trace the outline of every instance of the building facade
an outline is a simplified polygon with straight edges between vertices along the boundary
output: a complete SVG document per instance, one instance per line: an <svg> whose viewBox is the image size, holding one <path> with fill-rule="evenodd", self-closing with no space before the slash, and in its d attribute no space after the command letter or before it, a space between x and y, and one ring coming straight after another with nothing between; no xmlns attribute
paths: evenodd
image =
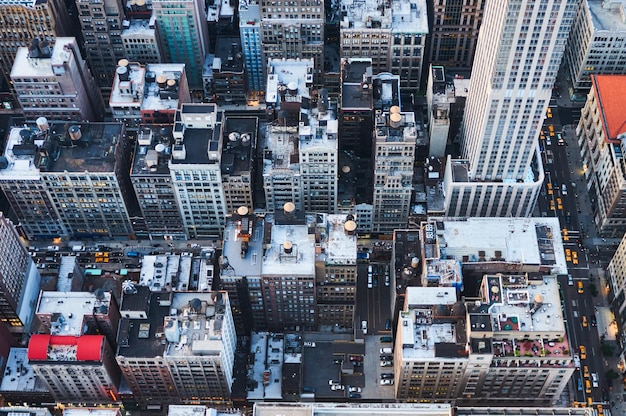
<svg viewBox="0 0 626 416"><path fill-rule="evenodd" d="M326 215L324 221L318 224L321 243L324 247L323 253L316 259L316 296L317 300L316 311L318 327L327 329L332 327L347 328L353 328L355 319L357 280L356 253L357 249L356 226L352 216L338 215Z"/></svg>
<svg viewBox="0 0 626 416"><path fill-rule="evenodd" d="M430 57L429 61L431 65L444 66L451 69L456 68L471 69L475 53L479 31L482 23L484 9L486 1L482 0L445 0L433 3L433 29L430 35Z"/></svg>
<svg viewBox="0 0 626 416"><path fill-rule="evenodd" d="M132 170L130 175L132 183L146 228L145 236L137 233L138 238L148 238L152 240L182 240L186 239L185 229L177 201L172 179L169 168L169 162L173 141L171 127L160 125L143 125L139 131L137 138L137 146L134 154Z"/></svg>
<svg viewBox="0 0 626 416"><path fill-rule="evenodd" d="M40 117L47 117L51 120L92 121L101 120L104 114L104 106L97 86L81 55L75 38L57 38L54 45L47 41L35 38L29 47L22 47L17 51L10 77L17 97L26 119L32 121Z"/></svg>
<svg viewBox="0 0 626 416"><path fill-rule="evenodd" d="M144 64L156 64L162 62L162 57L161 42L156 25L156 16L151 12L151 17L148 19L131 19L123 21L123 30L120 36L124 47L124 54L125 58L132 62L140 62Z"/></svg>
<svg viewBox="0 0 626 416"><path fill-rule="evenodd" d="M98 87L103 101L108 103L114 75L112 69L120 59L124 58L125 52L121 34L123 30L123 21L125 17L125 10L121 0L77 0L78 17L81 27L82 38L84 43L87 62Z"/></svg>
<svg viewBox="0 0 626 416"><path fill-rule="evenodd" d="M28 359L36 374L45 384L57 402L66 402L90 404L107 404L117 402L118 390L120 379L120 371L115 361L114 351L103 335L65 335L33 334L29 342L28 351Z"/></svg>
<svg viewBox="0 0 626 416"><path fill-rule="evenodd" d="M20 240L20 236L12 222L0 213L0 253L3 253L0 257L0 325L4 325L16 338L29 331L34 313L34 304L38 295L41 278L39 272L28 252Z"/></svg>
<svg viewBox="0 0 626 416"><path fill-rule="evenodd" d="M13 128L10 133L0 171L0 186L5 194L13 211L17 213L25 239L43 239L62 238L67 239L129 237L133 232L129 213L135 209L136 201L130 187L128 156L130 150L124 134L124 126L119 123L48 124L47 120L41 118L37 127Z"/></svg>
<svg viewBox="0 0 626 416"><path fill-rule="evenodd" d="M184 104L179 111L173 132L174 143L169 166L178 203L187 236L191 239L221 239L225 222L226 208L221 172L221 160L223 148L223 129L224 115L215 104Z"/></svg>
<svg viewBox="0 0 626 416"><path fill-rule="evenodd" d="M389 112L382 112L375 116L374 137L374 179L373 202L373 232L391 235L394 229L407 227L411 202L414 160L417 135L417 130L415 124L415 115L411 112L401 112L399 106L393 106Z"/></svg>
<svg viewBox="0 0 626 416"><path fill-rule="evenodd" d="M64 2L56 0L49 1L4 1L0 3L0 32L0 68L4 85L9 86L10 75L17 52L20 47L29 47L32 39L36 38L50 42L54 42L55 37L71 36L71 30L70 17ZM14 102L8 95L2 98L4 108L5 106L13 107Z"/></svg>
<svg viewBox="0 0 626 416"><path fill-rule="evenodd" d="M382 4L375 1L355 2L348 4L342 5L340 27L340 55L343 59L348 58L371 58L373 74L388 72L400 76L401 86L414 91L420 86L425 44L429 30L428 25L426 0L412 0L410 1L393 1Z"/></svg>
<svg viewBox="0 0 626 416"><path fill-rule="evenodd" d="M572 83L573 89L572 93L586 94L592 87L591 74L626 74L626 23L623 18L626 8L626 4L622 1L588 0L580 3L573 22L564 59L564 65Z"/></svg>
<svg viewBox="0 0 626 416"><path fill-rule="evenodd" d="M189 87L193 90L202 90L202 73L205 57L208 51L209 39L204 1L196 0L175 1L169 0L155 0L152 4L156 17L158 30L160 35L164 62L177 63L184 63L188 76Z"/></svg>
<svg viewBox="0 0 626 416"><path fill-rule="evenodd" d="M538 159L538 135L543 122L576 8L576 2L572 0L556 0L542 3L523 1L501 2L486 9L479 37L464 118L461 152L467 163L465 173L457 164L454 178L450 178L452 170L448 169L446 196L446 215L451 216L529 216L534 207L543 176ZM509 13L515 13L516 19L508 18ZM551 18L544 12L550 8Z"/></svg>
<svg viewBox="0 0 626 416"><path fill-rule="evenodd" d="M602 236L621 238L626 230L626 182L624 168L624 152L626 148L626 136L623 127L625 120L622 109L626 102L619 91L626 86L626 75L595 75L591 75L592 87L585 106L581 111L581 117L576 130L577 141L583 161L582 169L591 200L596 226Z"/></svg>
<svg viewBox="0 0 626 416"><path fill-rule="evenodd" d="M263 59L261 37L261 18L260 7L258 1L253 0L249 1L239 1L239 26L242 50L244 57L248 89L254 91L259 92L263 91L264 84L266 79L265 75L265 68Z"/></svg>

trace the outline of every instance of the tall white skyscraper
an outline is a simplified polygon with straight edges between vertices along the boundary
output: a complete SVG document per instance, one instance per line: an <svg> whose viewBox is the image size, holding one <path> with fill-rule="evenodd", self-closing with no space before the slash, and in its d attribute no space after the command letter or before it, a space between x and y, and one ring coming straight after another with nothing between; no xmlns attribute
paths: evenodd
<svg viewBox="0 0 626 416"><path fill-rule="evenodd" d="M538 135L543 122L576 8L577 0L498 0L487 3L478 42L463 125L462 154L464 160L448 163L446 175L446 214L450 216L530 216L543 180L543 173L538 155Z"/></svg>

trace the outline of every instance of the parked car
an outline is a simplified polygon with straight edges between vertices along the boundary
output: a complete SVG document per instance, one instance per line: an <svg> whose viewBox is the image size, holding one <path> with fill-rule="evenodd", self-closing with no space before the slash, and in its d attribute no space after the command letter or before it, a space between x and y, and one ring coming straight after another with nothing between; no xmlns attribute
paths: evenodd
<svg viewBox="0 0 626 416"><path fill-rule="evenodd" d="M392 373L381 373L381 378L384 379L392 379L394 378L394 374Z"/></svg>
<svg viewBox="0 0 626 416"><path fill-rule="evenodd" d="M330 388L333 391L342 391L346 388L342 385L338 385L334 384L335 385L331 385Z"/></svg>
<svg viewBox="0 0 626 416"><path fill-rule="evenodd" d="M394 384L394 380L392 379L381 379L379 383L381 384L379 385L392 385Z"/></svg>
<svg viewBox="0 0 626 416"><path fill-rule="evenodd" d="M393 366L393 362L391 361L381 361L380 364L381 367L389 367Z"/></svg>
<svg viewBox="0 0 626 416"><path fill-rule="evenodd" d="M349 388L349 392L357 393L361 393L362 391L361 387L357 387L354 386L350 387Z"/></svg>
<svg viewBox="0 0 626 416"><path fill-rule="evenodd" d="M357 393L350 393L349 396L349 398L360 398L362 397L361 394Z"/></svg>
<svg viewBox="0 0 626 416"><path fill-rule="evenodd" d="M383 343L391 343L393 340L391 336L383 336L381 337L380 338L380 342Z"/></svg>

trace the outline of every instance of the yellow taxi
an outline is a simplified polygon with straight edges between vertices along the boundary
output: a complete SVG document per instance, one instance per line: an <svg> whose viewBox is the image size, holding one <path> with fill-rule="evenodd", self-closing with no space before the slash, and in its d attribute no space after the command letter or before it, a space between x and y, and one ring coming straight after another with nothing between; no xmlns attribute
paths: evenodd
<svg viewBox="0 0 626 416"><path fill-rule="evenodd" d="M547 118L552 118L552 112L551 108L548 107L547 109L546 116L547 114Z"/></svg>
<svg viewBox="0 0 626 416"><path fill-rule="evenodd" d="M565 257L567 262L571 262L572 260L571 254L571 250L568 248L566 249L565 250Z"/></svg>
<svg viewBox="0 0 626 416"><path fill-rule="evenodd" d="M582 323L582 327L584 328L588 327L588 324L587 317L584 315L581 316Z"/></svg>
<svg viewBox="0 0 626 416"><path fill-rule="evenodd" d="M563 210L562 200L559 196L556 200L558 210Z"/></svg>
<svg viewBox="0 0 626 416"><path fill-rule="evenodd" d="M586 349L584 345L580 345L580 359L583 360L587 358L586 355Z"/></svg>
<svg viewBox="0 0 626 416"><path fill-rule="evenodd" d="M584 290L582 281L578 280L580 281L577 281L577 291L579 294L583 294L584 292Z"/></svg>
<svg viewBox="0 0 626 416"><path fill-rule="evenodd" d="M550 200L550 210L554 211L555 209L555 204L553 200Z"/></svg>
<svg viewBox="0 0 626 416"><path fill-rule="evenodd" d="M572 263L575 265L577 265L579 261L578 260L578 253L575 251L573 251L572 254Z"/></svg>
<svg viewBox="0 0 626 416"><path fill-rule="evenodd" d="M548 127L549 131L549 135L552 137L556 136L555 135L555 130L553 125L549 125Z"/></svg>
<svg viewBox="0 0 626 416"><path fill-rule="evenodd" d="M546 186L547 186L547 191L549 195L552 195L553 193L553 188L552 183L548 182Z"/></svg>
<svg viewBox="0 0 626 416"><path fill-rule="evenodd" d="M583 374L584 378L589 378L590 376L589 370L588 366L584 365L586 366L583 366Z"/></svg>
<svg viewBox="0 0 626 416"><path fill-rule="evenodd" d="M568 231L567 228L563 228L562 231L562 235L563 241L569 241Z"/></svg>

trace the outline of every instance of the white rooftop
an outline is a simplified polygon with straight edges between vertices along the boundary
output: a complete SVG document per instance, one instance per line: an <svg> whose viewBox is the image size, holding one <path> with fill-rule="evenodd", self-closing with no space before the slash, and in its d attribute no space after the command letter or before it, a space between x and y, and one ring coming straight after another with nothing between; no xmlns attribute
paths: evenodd
<svg viewBox="0 0 626 416"><path fill-rule="evenodd" d="M227 221L224 233L223 254L228 260L228 266L221 271L222 276L261 276L261 258L263 254L263 234L264 222L262 218L245 216L247 221L252 221L251 233L248 242L248 249L243 257L242 254L242 240L239 236L239 232L241 225L241 219L233 217Z"/></svg>
<svg viewBox="0 0 626 416"><path fill-rule="evenodd" d="M558 281L554 276L544 276L542 280L537 282L530 282L522 275L490 275L485 277L481 290L487 311L492 317L492 324L494 332L498 332L510 334L529 332L538 333L546 332L564 333L565 330L561 306Z"/></svg>
<svg viewBox="0 0 626 416"><path fill-rule="evenodd" d="M301 97L309 97L309 87L312 82L312 76L314 64L312 57L311 59L288 59L284 60L276 59L270 59L268 63L268 75L266 93L266 102L272 104L280 102L281 92L285 91L285 99L289 100L291 96L293 101L299 101Z"/></svg>
<svg viewBox="0 0 626 416"><path fill-rule="evenodd" d="M277 225L274 223L272 229L272 240L263 259L262 275L281 276L289 275L292 276L315 276L315 242L314 235L308 235L308 225ZM284 249L292 246L290 254Z"/></svg>
<svg viewBox="0 0 626 416"><path fill-rule="evenodd" d="M117 66L109 104L112 107L134 107L138 109L141 107L144 96L145 78L146 70L144 66L136 63L129 63L123 70L121 66ZM123 71L128 78L127 80L121 80L119 71Z"/></svg>
<svg viewBox="0 0 626 416"><path fill-rule="evenodd" d="M368 416L414 416L418 415L423 416L452 416L452 407L448 404L395 403L344 403L255 403L254 407L253 416Z"/></svg>
<svg viewBox="0 0 626 416"><path fill-rule="evenodd" d="M406 288L406 295L405 304L417 306L424 305L447 305L454 304L457 300L457 293L453 288L445 287L418 287L410 286Z"/></svg>
<svg viewBox="0 0 626 416"><path fill-rule="evenodd" d="M72 53L65 50L65 46L74 47L76 43L76 39L72 37L60 37L55 40L54 44L50 46L52 53L50 58L29 58L29 51L27 47L22 47L18 48L11 72L11 78L16 77L32 77L36 78L45 77L57 78L51 66L61 65L65 62L73 60Z"/></svg>
<svg viewBox="0 0 626 416"><path fill-rule="evenodd" d="M76 256L61 256L60 261L59 270L57 280L56 290L60 292L71 292L72 290L73 274L76 267Z"/></svg>
<svg viewBox="0 0 626 416"><path fill-rule="evenodd" d="M169 315L164 318L164 335L168 343L164 356L192 356L197 355L204 356L208 359L220 357L222 349L222 326L224 319L224 314L221 308L230 306L226 303L222 305L216 305L213 293L183 292L177 292L173 296ZM227 296L220 292L218 296Z"/></svg>
<svg viewBox="0 0 626 416"><path fill-rule="evenodd" d="M266 129L266 144L268 148L272 153L272 160L264 159L264 164L263 173L268 174L273 172L280 174L288 173L300 175L300 164L299 166L297 147L299 143L299 128L296 126L284 126L272 123L268 123Z"/></svg>
<svg viewBox="0 0 626 416"><path fill-rule="evenodd" d="M550 265L544 261L550 259L555 263L551 265L551 273L567 273L567 268L564 256L564 247L561 239L560 226L558 218L470 218L460 221L444 220L444 230L439 230L442 256L451 256L458 260L462 260L463 256L468 256L470 262L478 260L479 252L484 251L486 260L497 257L496 251L500 252L504 261L525 264ZM537 227L541 230L550 231L545 236L538 234Z"/></svg>
<svg viewBox="0 0 626 416"><path fill-rule="evenodd" d="M256 400L271 399L278 400L282 399L281 389L282 387L282 371L284 344L283 334L252 333L251 338L251 351L254 355L254 364L248 375L251 378L256 381L254 389L249 390L247 398L250 400Z"/></svg>
<svg viewBox="0 0 626 416"><path fill-rule="evenodd" d="M4 154L9 164L9 168L0 170L0 178L7 180L14 179L21 179L40 180L40 171L33 162L33 155L18 155L13 152L13 147L23 143L23 138L19 135L23 128L19 127L12 127L8 135ZM41 140L35 140L33 144L40 145L44 143L43 135Z"/></svg>
<svg viewBox="0 0 626 416"><path fill-rule="evenodd" d="M338 215L333 214L325 216L326 220L324 226L328 233L326 239L323 243L325 246L325 253L321 255L324 259L327 265L335 264L340 265L356 265L357 237L355 232L350 232L346 230L346 223L348 220L345 215Z"/></svg>
<svg viewBox="0 0 626 416"><path fill-rule="evenodd" d="M386 30L391 30L392 33L401 33L428 34L428 22L427 15L426 0L393 0L391 3L391 10L386 6L387 2L383 2L376 0L345 0L341 2L342 11L346 12L346 16L342 18L341 26L342 30L348 29L363 30L361 29Z"/></svg>
<svg viewBox="0 0 626 416"><path fill-rule="evenodd" d="M144 256L141 267L140 278L139 284L150 287L151 291L171 290L172 283L178 275L182 276L182 280L189 281L189 277L191 272L191 261L190 256L168 255L152 255Z"/></svg>
<svg viewBox="0 0 626 416"><path fill-rule="evenodd" d="M129 25L121 33L122 38L127 37L141 36L145 38L153 38L155 35L155 27L156 15L153 13L150 19L132 19L125 21L123 21Z"/></svg>
<svg viewBox="0 0 626 416"><path fill-rule="evenodd" d="M120 416L120 410L116 408L107 409L103 408L65 408L63 412L63 416Z"/></svg>
<svg viewBox="0 0 626 416"><path fill-rule="evenodd" d="M612 0L608 2L605 0L587 0L587 2L595 31L605 31L622 32L626 31L626 22L623 15L626 13L626 0ZM605 3L610 3L610 7L603 7Z"/></svg>
<svg viewBox="0 0 626 416"><path fill-rule="evenodd" d="M239 410L231 409L224 411L219 410L212 408L204 406L196 405L168 405L168 411L167 416L241 416L241 412Z"/></svg>
<svg viewBox="0 0 626 416"><path fill-rule="evenodd" d="M51 315L58 314L57 320L51 322L51 328L50 330L52 335L68 335L81 336L83 329L83 319L84 315L103 314L108 314L108 309L111 305L111 293L99 290L92 293L88 292L69 292L41 291L40 297L36 312L36 315Z"/></svg>
<svg viewBox="0 0 626 416"><path fill-rule="evenodd" d="M33 369L29 364L27 356L28 348L11 348L7 360L4 372L0 385L0 391L43 392L47 391L43 383L36 377Z"/></svg>

